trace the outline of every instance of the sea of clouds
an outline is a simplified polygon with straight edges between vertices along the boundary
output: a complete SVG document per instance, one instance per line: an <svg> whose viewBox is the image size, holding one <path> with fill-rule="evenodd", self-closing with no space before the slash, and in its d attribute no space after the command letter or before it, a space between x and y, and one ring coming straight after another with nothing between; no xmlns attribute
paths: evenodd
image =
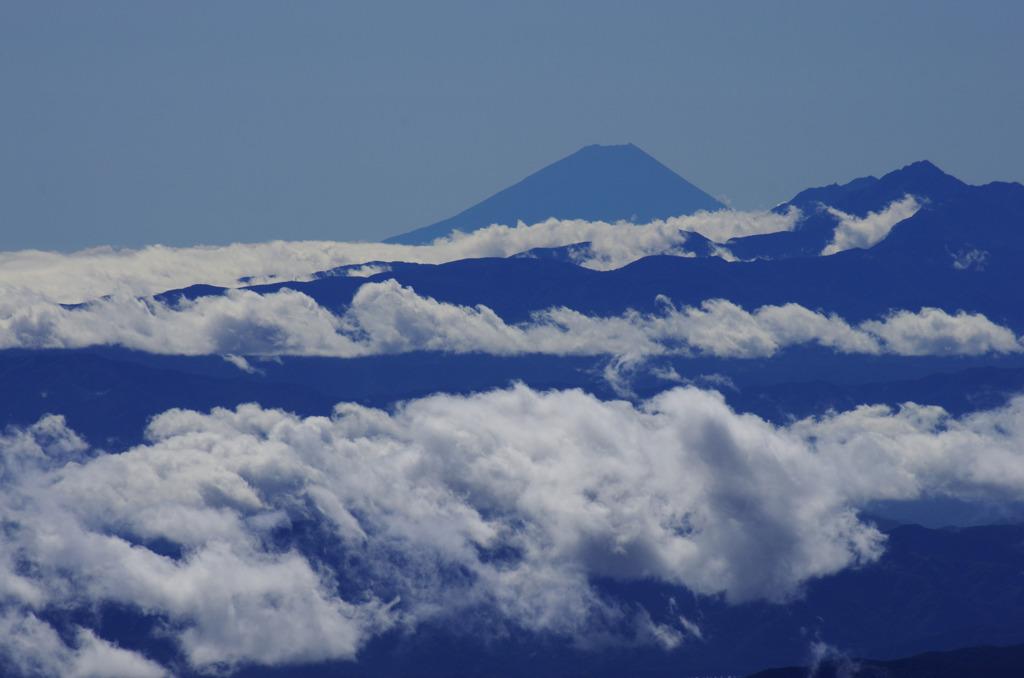
<svg viewBox="0 0 1024 678"><path fill-rule="evenodd" d="M651 581L730 601L792 601L808 581L880 559L885 536L858 511L873 502L934 497L995 501L1024 500L1024 468L1018 447L1024 433L1024 397L995 410L953 418L940 408L868 406L778 426L729 409L717 392L681 386L644 401L603 401L577 390L543 392L521 385L474 395L436 394L383 411L340 402L330 417L301 417L254 403L206 412L169 410L151 420L144 443L114 456L85 443L58 413L0 432L0 653L12 670L28 675L169 676L181 669L223 674L243 665L284 665L354 659L373 638L439 623L456 633L498 637L512 628L557 637L584 649L636 643L675 648L701 637L700 620L618 599L595 580ZM0 254L0 348L69 348L114 344L152 353L225 356L245 370L245 356L306 355L350 357L424 351L613 356L620 366L660 355L768 357L787 347L814 343L846 354L969 355L1021 352L1021 339L978 313L901 309L857 324L794 304L746 309L722 298L680 308L662 297L658 312L599 317L564 308L541 309L525 322L508 323L491 309L438 302L392 280L367 281L344 308L328 309L295 289L259 295L243 283L310 279L316 272L348 265L350 275L372 275L396 261L433 263L589 242L577 263L603 271L654 253L687 256L689 232L700 232L726 250L729 237L793 229L801 215L722 213L638 225L569 221L491 228L421 247L332 243L275 243L212 248ZM98 636L97 619L111 606L158 622L154 632L180 657L168 665ZM909 197L863 219L836 213L837 233L827 252L871 244L920 207ZM225 294L160 301L151 295L197 282L229 287Z"/></svg>
<svg viewBox="0 0 1024 678"><path fill-rule="evenodd" d="M368 243L285 242L178 249L155 246L138 251L98 249L68 255L35 251L0 253L0 348L75 348L94 345L117 345L155 353L193 355L308 355L350 357L424 350L497 354L614 355L701 354L728 357L763 357L791 345L815 343L847 353L916 355L1006 353L1022 349L1015 334L980 315L934 309L894 310L889 315L853 326L843 319L790 304L746 310L725 299L708 299L699 307L676 308L665 299L658 314L627 313L616 317L591 317L566 308L542 309L526 323L509 324L485 306L468 307L439 302L389 280L364 284L346 309L325 309L301 292L287 289L264 296L240 287L268 282L309 280L321 271L341 269L346 275L367 276L386 271L391 262L441 263L469 257L505 257L538 248L590 243L574 252L580 266L603 270L613 269L653 254L693 256L685 247L694 232L723 244L734 237L794 229L802 214L792 208L786 214L722 211L637 225L555 220L513 227L498 225L417 247ZM873 244L920 206L909 196L861 219L828 208L837 220L836 237L826 252ZM200 283L229 288L225 294L170 301L153 299L151 295ZM725 243L718 253L731 258Z"/></svg>
<svg viewBox="0 0 1024 678"><path fill-rule="evenodd" d="M597 578L653 580L736 602L760 599L783 602L799 595L803 582L880 558L886 539L856 511L872 500L936 497L1024 499L1024 469L1018 447L1024 432L1024 398L996 410L953 419L939 408L907 405L895 410L870 406L779 427L729 409L718 394L689 387L670 390L642 403L604 402L579 391L542 392L518 386L471 396L438 395L408 402L391 413L340 403L331 417L302 417L252 404L204 413L171 409L150 423L146 443L114 456L89 447L55 415L0 435L0 510L5 518L0 547L0 650L23 671L84 676L101 660L111 675L162 676L169 668L99 638L81 621L70 637L46 621L53 610L95 611L110 604L162 619L161 634L176 645L192 670L222 671L241 664L282 664L357 659L360 648L380 633L411 631L424 622L443 622L456 633L499 634L509 625L595 647L612 642L677 646L701 632L694 622L613 598L591 584Z"/></svg>

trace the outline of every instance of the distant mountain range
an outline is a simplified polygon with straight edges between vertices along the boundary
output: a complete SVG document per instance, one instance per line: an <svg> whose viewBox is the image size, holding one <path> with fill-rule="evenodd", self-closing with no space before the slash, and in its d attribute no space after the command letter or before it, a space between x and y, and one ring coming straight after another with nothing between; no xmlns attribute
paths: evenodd
<svg viewBox="0 0 1024 678"><path fill-rule="evenodd" d="M818 659L817 675L920 676L1024 675L1024 480L1021 440L1024 379L1024 186L1011 182L969 187L924 160L887 174L803 191L764 216L733 213L633 145L587 147L451 218L387 241L423 247L424 255L401 261L399 248L380 248L382 259L315 273L306 280L227 288L199 284L141 299L122 294L65 306L13 290L0 311L0 515L0 631L0 674L30 675L46 662L24 648L58 647L64 673L102 652L177 675L308 676L598 676L803 675ZM479 237L493 223L511 227L490 235L508 256L449 256L431 242L456 230ZM719 238L713 228L730 220L778 225L773 231ZM549 218L588 222L558 227L542 225Z"/></svg>

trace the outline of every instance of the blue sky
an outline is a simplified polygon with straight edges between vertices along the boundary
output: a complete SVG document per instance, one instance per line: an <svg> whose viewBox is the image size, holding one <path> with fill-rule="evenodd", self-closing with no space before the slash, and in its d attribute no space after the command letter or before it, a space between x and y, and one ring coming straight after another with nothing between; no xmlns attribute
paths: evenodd
<svg viewBox="0 0 1024 678"><path fill-rule="evenodd" d="M0 250L215 244L283 239L379 240L450 216L587 144L635 143L690 181L738 209L765 209L807 187L883 173L924 158L969 183L1024 180L1024 4L1008 2L694 2L504 2L185 2L5 2L0 13Z"/></svg>

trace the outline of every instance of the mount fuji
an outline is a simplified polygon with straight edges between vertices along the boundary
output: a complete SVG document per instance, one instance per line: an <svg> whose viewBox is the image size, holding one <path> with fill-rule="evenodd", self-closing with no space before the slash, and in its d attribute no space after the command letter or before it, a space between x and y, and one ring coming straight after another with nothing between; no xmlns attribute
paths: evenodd
<svg viewBox="0 0 1024 678"><path fill-rule="evenodd" d="M611 222L626 221L641 223L704 211L725 209L724 205L699 189L632 144L615 146L590 145L548 166L496 194L448 219L384 240L391 244L426 245L438 238L450 236L453 231L469 232L493 224L515 225L519 222L534 224L553 218Z"/></svg>
<svg viewBox="0 0 1024 678"><path fill-rule="evenodd" d="M783 675L884 671L898 677L946 663L965 677L978 665L1019 672L1024 628L1024 454L1024 186L1012 182L969 186L924 160L876 177L807 189L767 213L731 211L632 145L586 147L452 218L378 243L281 243L58 256L7 252L0 284L0 673L13 676L86 674L286 676Z"/></svg>

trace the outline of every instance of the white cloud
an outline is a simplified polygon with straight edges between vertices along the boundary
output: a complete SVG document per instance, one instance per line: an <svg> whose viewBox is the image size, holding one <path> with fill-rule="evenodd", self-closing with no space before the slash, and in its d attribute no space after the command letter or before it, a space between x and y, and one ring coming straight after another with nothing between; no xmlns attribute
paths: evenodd
<svg viewBox="0 0 1024 678"><path fill-rule="evenodd" d="M826 207L828 212L839 220L832 242L827 245L821 254L825 256L855 248L868 248L883 240L897 223L914 215L922 207L912 195L906 195L902 200L893 202L880 212L871 212L863 219L842 212L832 207Z"/></svg>
<svg viewBox="0 0 1024 678"><path fill-rule="evenodd" d="M229 290L223 295L205 296L194 300L182 299L173 303L123 296L111 297L73 308L66 308L34 294L9 294L0 296L0 347L69 348L93 345L116 344L151 352L189 355L206 354L254 355L258 354L355 355L359 352L353 341L339 333L340 319L306 295L287 289L263 296L247 290Z"/></svg>
<svg viewBox="0 0 1024 678"><path fill-rule="evenodd" d="M976 249L966 251L962 251L951 255L953 259L953 267L957 270L975 270L980 271L984 269L988 256L988 252Z"/></svg>
<svg viewBox="0 0 1024 678"><path fill-rule="evenodd" d="M310 279L314 273L347 265L346 275L366 276L387 270L386 261L437 264L466 258L505 257L539 247L558 247L583 242L593 242L591 251L577 263L595 269L617 268L650 254L686 254L686 230L703 233L713 240L744 234L792 229L800 216L798 210L785 215L720 211L638 225L619 223L550 220L536 225L493 226L419 247L375 243L283 242L178 249L157 245L138 250L95 249L67 255L33 250L0 254L0 289L36 292L60 303L79 303L108 295L146 296L199 283L225 287L237 287L268 282Z"/></svg>
<svg viewBox="0 0 1024 678"><path fill-rule="evenodd" d="M1020 441L1024 435L1024 398L1018 397L1002 408L971 414L957 420L940 408L907 403L896 410L885 406L861 406L851 411L815 420L805 420L791 427L794 433L805 439L815 439L818 452L828 458L837 481L842 482L845 494L855 502L874 499L913 500L927 493L965 499L1024 500L1024 456L1020 449Z"/></svg>
<svg viewBox="0 0 1024 678"><path fill-rule="evenodd" d="M40 612L112 602L167 620L165 628L194 669L205 671L249 663L272 665L358 657L359 647L387 629L435 619L471 634L507 624L593 643L632 626L633 639L674 647L701 632L689 619L659 620L594 588L593 578L648 579L735 601L791 599L805 581L879 558L884 539L854 511L874 499L915 499L923 495L1024 499L1024 398L1002 408L957 419L934 407L868 407L780 427L728 410L719 395L689 387L668 391L641 405L601 401L577 391L543 393L521 386L469 397L439 395L410 402L393 413L340 404L332 417L303 418L251 404L206 414L172 409L154 419L146 443L122 454L94 456L57 416L0 436L3 470L0 504L6 525L0 540L0 595L3 605L0 649L25 668L46 660L54 673L88 675L90 667L114 657L127 675L160 675L159 667L84 630L70 647L40 618ZM162 541L180 546L180 557L163 556L146 545Z"/></svg>
<svg viewBox="0 0 1024 678"><path fill-rule="evenodd" d="M356 266L345 271L348 277L370 277L378 274L390 272L392 267L386 264L374 263L370 263L360 266Z"/></svg>
<svg viewBox="0 0 1024 678"><path fill-rule="evenodd" d="M222 358L239 369L249 374L263 374L264 372L257 368L253 367L245 357L232 354L223 354Z"/></svg>
<svg viewBox="0 0 1024 678"><path fill-rule="evenodd" d="M122 649L97 637L89 629L79 628L73 646L66 645L55 630L30 612L0 611L0 657L10 662L7 668L26 676L46 676L74 678L165 678L170 675L163 667L136 653Z"/></svg>
<svg viewBox="0 0 1024 678"><path fill-rule="evenodd" d="M562 306L536 312L529 321L510 325L486 306L466 307L426 298L392 280L361 285L349 306L333 314L306 295L286 288L264 296L248 290L228 290L225 294L168 302L117 296L68 309L30 292L0 295L0 348L67 348L111 344L162 354L224 355L242 369L252 368L238 356L307 355L348 357L416 351L479 352L501 355L527 354L645 356L665 354L699 354L726 357L767 357L788 346L816 343L843 353L918 355L970 355L1018 352L1023 348L1011 330L988 321L983 315L962 312L952 315L935 308L891 313L888 317L852 326L840 317L811 311L799 305L764 306L750 312L727 300L709 299L697 307L676 307L663 297L659 313L643 314L631 311L615 317L588 316Z"/></svg>
<svg viewBox="0 0 1024 678"><path fill-rule="evenodd" d="M555 247L583 242L591 243L588 249L575 255L574 261L583 267L598 270L610 270L619 268L645 256L660 254L692 256L686 248L687 232L698 233L717 243L723 243L734 237L791 230L803 215L794 207L784 215L767 212L748 213L725 210L655 221L647 224L633 224L551 219L529 227L521 223L515 228L495 225L466 234L457 234L450 238L436 241L432 248L457 248L465 253L464 257L493 256L502 257L535 248Z"/></svg>
<svg viewBox="0 0 1024 678"><path fill-rule="evenodd" d="M712 213L701 212L691 217L682 217L681 228L699 233L715 243L723 244L734 238L788 231L793 230L798 222L803 218L802 212L794 206L790 206L785 214L779 214L772 212L746 212L728 211Z"/></svg>
<svg viewBox="0 0 1024 678"><path fill-rule="evenodd" d="M859 325L861 329L881 339L889 352L901 355L979 355L987 353L1009 353L1021 351L1022 347L1018 339L1010 329L994 324L982 314L970 314L960 310L955 316L935 308L924 308L919 312L898 311L879 321L867 321Z"/></svg>

